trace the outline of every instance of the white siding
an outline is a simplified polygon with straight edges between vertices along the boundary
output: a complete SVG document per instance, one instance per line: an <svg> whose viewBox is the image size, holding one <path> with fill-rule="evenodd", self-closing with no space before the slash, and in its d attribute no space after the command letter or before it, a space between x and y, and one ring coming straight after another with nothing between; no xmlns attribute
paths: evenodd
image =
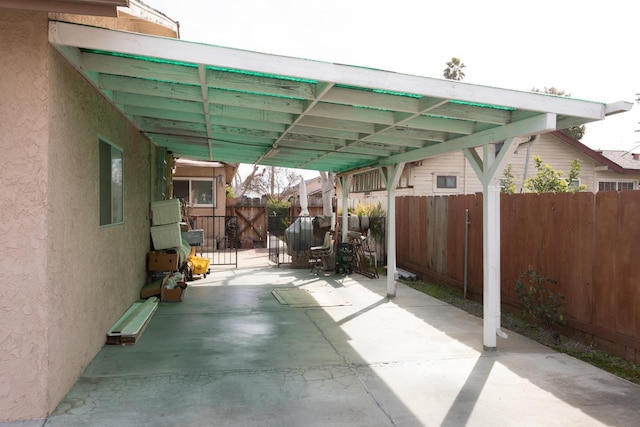
<svg viewBox="0 0 640 427"><path fill-rule="evenodd" d="M564 142L550 133L543 135L533 144L526 143L519 146L510 162L516 180L517 192L521 189L526 178L534 176L537 172L533 158L536 155L540 156L544 164L549 164L553 169L564 171L564 176L568 177L572 161L576 159L580 160L581 168L579 175L580 183L586 185L586 191L598 192L598 180L633 181L638 189L638 177L621 175L611 171L597 171L603 166L590 157ZM396 196L420 196L458 194L471 194L482 192L482 186L474 171L461 151L438 156L412 163L410 169L412 188L400 188L396 190ZM367 193L354 193L349 195L349 205L353 207L360 203L381 203L386 209L386 190ZM453 175L457 177L458 189L436 189L436 179L437 175ZM478 148L477 151L482 159L482 149ZM528 162L527 173L525 177L525 166ZM528 158L526 148L530 148Z"/></svg>
<svg viewBox="0 0 640 427"><path fill-rule="evenodd" d="M554 169L563 171L566 178L568 176L573 159L580 159L581 169L579 175L580 183L587 186L587 191L594 191L594 173L595 167L599 165L589 157L550 134L541 135L537 142L531 144L528 162L528 166L527 175L524 174L525 164L527 161L527 149L530 144L523 144L518 148L517 153L513 157L511 163L513 167L513 173L516 178L517 191L520 191L526 178L534 176L537 172L533 158L537 155L542 159L543 164L548 164Z"/></svg>

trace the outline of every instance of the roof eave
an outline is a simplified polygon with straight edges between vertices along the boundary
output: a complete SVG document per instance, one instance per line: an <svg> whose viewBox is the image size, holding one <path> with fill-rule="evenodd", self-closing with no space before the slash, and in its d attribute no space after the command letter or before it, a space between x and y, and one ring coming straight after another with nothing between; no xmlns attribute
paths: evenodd
<svg viewBox="0 0 640 427"><path fill-rule="evenodd" d="M129 0L0 0L0 8L14 8L26 10L33 10L50 12L65 13L84 15L112 17L117 17L118 13L117 7L129 7Z"/></svg>

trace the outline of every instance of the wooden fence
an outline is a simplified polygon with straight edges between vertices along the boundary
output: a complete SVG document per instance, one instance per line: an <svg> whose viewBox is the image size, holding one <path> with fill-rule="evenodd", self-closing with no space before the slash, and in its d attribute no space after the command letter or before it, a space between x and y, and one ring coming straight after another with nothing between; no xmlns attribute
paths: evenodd
<svg viewBox="0 0 640 427"><path fill-rule="evenodd" d="M226 214L229 217L235 217L237 222L237 239L243 248L256 247L266 247L267 243L268 219L268 215L272 215L267 209L267 200L263 198L239 198L237 199L227 199ZM310 198L308 205L309 216L315 216L322 215L322 201L314 198ZM295 200L289 209L288 216L298 216L301 211L299 200Z"/></svg>
<svg viewBox="0 0 640 427"><path fill-rule="evenodd" d="M640 191L619 192L501 195L501 292L503 305L513 308L520 308L514 288L519 274L532 266L541 274L558 281L558 291L565 295L563 309L569 320L569 331L630 360L640 362L640 258L634 249L640 249ZM482 194L473 195L424 197L400 197L396 199L397 219L397 248L398 266L430 279L458 287L463 286L464 262L465 210L469 209L468 252L468 294L472 299L482 300Z"/></svg>

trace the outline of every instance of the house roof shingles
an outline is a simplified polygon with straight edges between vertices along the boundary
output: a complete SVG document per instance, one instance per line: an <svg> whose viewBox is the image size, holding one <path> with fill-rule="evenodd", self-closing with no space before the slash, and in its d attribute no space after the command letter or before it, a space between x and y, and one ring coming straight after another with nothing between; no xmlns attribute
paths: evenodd
<svg viewBox="0 0 640 427"><path fill-rule="evenodd" d="M640 173L640 156L637 154L629 151L617 150L603 150L599 152L605 157L619 165L625 169L636 170Z"/></svg>

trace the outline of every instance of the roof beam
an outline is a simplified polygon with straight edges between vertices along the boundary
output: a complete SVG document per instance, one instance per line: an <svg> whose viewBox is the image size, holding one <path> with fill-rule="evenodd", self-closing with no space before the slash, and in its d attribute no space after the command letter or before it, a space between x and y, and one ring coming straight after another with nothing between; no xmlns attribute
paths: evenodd
<svg viewBox="0 0 640 427"><path fill-rule="evenodd" d="M272 77L267 77L215 70L210 70L206 82L208 87L228 90L240 92L249 92L273 96L300 99L315 99L315 94L314 85L308 83L287 79Z"/></svg>
<svg viewBox="0 0 640 427"><path fill-rule="evenodd" d="M128 116L135 117L140 120L144 117L156 119L171 120L204 124L204 115L201 113L192 113L168 110L135 106L127 106L123 106L123 110Z"/></svg>
<svg viewBox="0 0 640 427"><path fill-rule="evenodd" d="M178 99L188 101L202 102L202 93L199 87L190 85L181 85L140 78L105 74L101 74L98 81L99 87L104 90L114 91L142 95L168 98L169 99Z"/></svg>
<svg viewBox="0 0 640 427"><path fill-rule="evenodd" d="M209 89L208 99L214 104L263 110L278 111L276 112L299 114L303 111L303 103L299 100L263 96L254 94L239 92L235 92L216 89Z"/></svg>
<svg viewBox="0 0 640 427"><path fill-rule="evenodd" d="M186 101L168 98L158 98L151 96L117 92L113 94L113 102L119 105L133 106L172 111L178 111L197 114L202 114L203 112L201 102Z"/></svg>
<svg viewBox="0 0 640 427"><path fill-rule="evenodd" d="M305 115L336 119L348 120L365 122L391 125L395 123L394 112L377 110L369 108L355 108L344 105L337 105L320 102L311 109Z"/></svg>
<svg viewBox="0 0 640 427"><path fill-rule="evenodd" d="M535 117L473 134L423 148L392 156L379 162L379 165L385 165L403 162L411 162L446 153L479 146L504 140L508 138L520 136L529 136L554 130L556 126L556 115L551 113L546 113Z"/></svg>

